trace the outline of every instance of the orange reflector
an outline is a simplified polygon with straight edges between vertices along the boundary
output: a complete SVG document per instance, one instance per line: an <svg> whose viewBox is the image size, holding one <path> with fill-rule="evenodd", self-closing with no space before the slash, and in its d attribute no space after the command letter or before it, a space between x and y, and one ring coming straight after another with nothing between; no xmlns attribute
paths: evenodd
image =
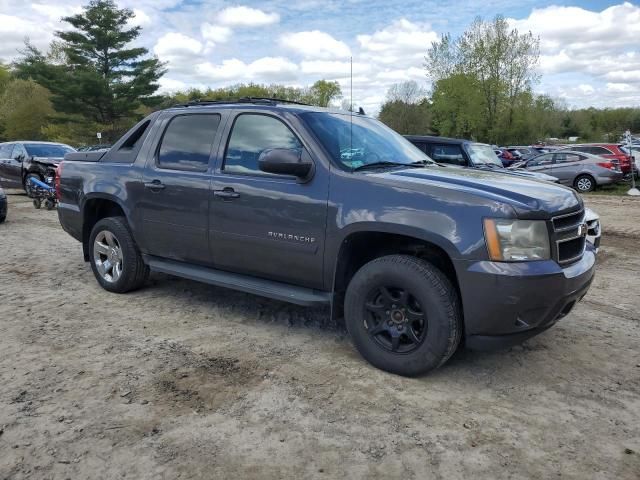
<svg viewBox="0 0 640 480"><path fill-rule="evenodd" d="M500 243L495 222L493 219L484 219L484 225L485 237L487 245L489 256L491 260L498 261L502 261L503 259L502 252L500 247Z"/></svg>

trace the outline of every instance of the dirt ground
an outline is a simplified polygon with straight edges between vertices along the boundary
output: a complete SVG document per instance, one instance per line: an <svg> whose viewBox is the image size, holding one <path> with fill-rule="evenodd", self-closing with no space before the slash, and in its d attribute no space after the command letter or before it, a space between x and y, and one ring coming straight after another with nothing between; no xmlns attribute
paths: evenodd
<svg viewBox="0 0 640 480"><path fill-rule="evenodd" d="M102 291L81 256L81 246L59 228L56 212L34 210L25 195L11 194L8 221L0 227L0 479L163 478L406 478L512 478L639 479L640 471L640 200L614 197L590 197L586 203L600 213L605 231L596 280L584 301L554 328L518 347L494 353L458 352L444 367L423 378L407 379L383 373L367 365L351 346L342 326L329 323L325 310L310 310L154 273L145 289L122 296Z"/></svg>

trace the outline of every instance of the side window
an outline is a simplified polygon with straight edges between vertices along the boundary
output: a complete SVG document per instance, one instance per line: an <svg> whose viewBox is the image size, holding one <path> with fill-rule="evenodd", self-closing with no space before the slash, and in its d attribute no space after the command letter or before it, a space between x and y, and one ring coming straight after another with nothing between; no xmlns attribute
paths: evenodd
<svg viewBox="0 0 640 480"><path fill-rule="evenodd" d="M26 151L23 146L19 144L15 144L11 156L12 159L17 159L21 158L23 159L27 157L27 155Z"/></svg>
<svg viewBox="0 0 640 480"><path fill-rule="evenodd" d="M548 165L553 163L553 154L546 154L535 158L527 163L527 167L535 166Z"/></svg>
<svg viewBox="0 0 640 480"><path fill-rule="evenodd" d="M433 145L432 150L431 157L434 161L442 163L458 165L467 165L460 145Z"/></svg>
<svg viewBox="0 0 640 480"><path fill-rule="evenodd" d="M217 114L193 114L173 117L164 133L158 155L157 164L159 168L188 171L196 171L203 172L207 170L211 151L221 116Z"/></svg>
<svg viewBox="0 0 640 480"><path fill-rule="evenodd" d="M580 156L576 154L566 153L559 153L555 154L555 159L556 163L566 163L577 162L581 160Z"/></svg>
<svg viewBox="0 0 640 480"><path fill-rule="evenodd" d="M417 142L413 144L424 153L427 153L427 143Z"/></svg>
<svg viewBox="0 0 640 480"><path fill-rule="evenodd" d="M259 156L264 150L276 148L292 149L301 151L303 146L290 129L281 121L271 116L256 114L241 114L235 120L225 155L223 170L230 173L272 175L260 171L258 163Z"/></svg>
<svg viewBox="0 0 640 480"><path fill-rule="evenodd" d="M589 152L595 155L609 155L613 153L607 149L603 147L593 146L595 147L590 147Z"/></svg>
<svg viewBox="0 0 640 480"><path fill-rule="evenodd" d="M571 149L575 151L587 153L591 153L593 147L583 146L572 146Z"/></svg>

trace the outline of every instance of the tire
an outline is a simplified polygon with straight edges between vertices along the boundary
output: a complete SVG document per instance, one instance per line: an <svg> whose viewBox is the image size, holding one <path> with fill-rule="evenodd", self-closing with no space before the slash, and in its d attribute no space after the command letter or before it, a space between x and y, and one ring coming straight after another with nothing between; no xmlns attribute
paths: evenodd
<svg viewBox="0 0 640 480"><path fill-rule="evenodd" d="M97 222L91 232L88 247L91 267L98 282L105 290L116 293L125 293L140 288L148 278L149 268L144 262L132 236L125 218L121 217L108 217Z"/></svg>
<svg viewBox="0 0 640 480"><path fill-rule="evenodd" d="M376 259L364 265L354 276L348 286L345 301L345 320L347 329L356 348L367 361L376 367L386 371L404 376L414 376L425 373L444 364L456 350L460 342L462 330L462 319L457 291L445 275L430 263L408 255L391 255Z"/></svg>
<svg viewBox="0 0 640 480"><path fill-rule="evenodd" d="M23 186L26 193L29 198L33 198L33 195L31 191L31 184L29 180L30 178L34 178L40 181L43 181L43 179L39 174L35 173L28 173L25 177Z"/></svg>
<svg viewBox="0 0 640 480"><path fill-rule="evenodd" d="M595 180L592 176L588 175L579 175L574 181L574 187L578 192L582 193L586 193L595 190L596 186Z"/></svg>
<svg viewBox="0 0 640 480"><path fill-rule="evenodd" d="M32 203L35 209L40 209L42 205L42 203L41 199L33 199Z"/></svg>

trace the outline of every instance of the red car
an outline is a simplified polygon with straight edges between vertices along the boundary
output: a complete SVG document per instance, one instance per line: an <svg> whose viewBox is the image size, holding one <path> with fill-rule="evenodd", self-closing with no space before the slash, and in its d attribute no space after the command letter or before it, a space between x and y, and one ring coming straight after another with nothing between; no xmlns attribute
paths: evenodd
<svg viewBox="0 0 640 480"><path fill-rule="evenodd" d="M631 156L622 151L623 144L599 143L591 143L589 144L578 144L565 147L567 149L596 155L619 162L620 170L625 174L629 174L631 171Z"/></svg>

